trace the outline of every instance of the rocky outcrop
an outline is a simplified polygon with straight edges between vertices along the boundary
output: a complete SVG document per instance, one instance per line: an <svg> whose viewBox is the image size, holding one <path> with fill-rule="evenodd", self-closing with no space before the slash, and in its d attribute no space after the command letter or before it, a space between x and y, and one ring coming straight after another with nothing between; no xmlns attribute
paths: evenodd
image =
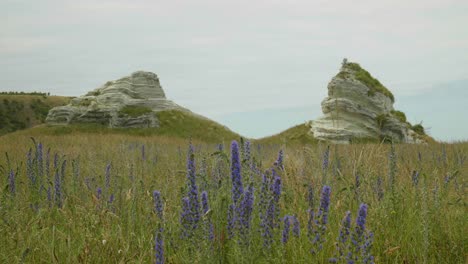
<svg viewBox="0 0 468 264"><path fill-rule="evenodd" d="M393 104L394 98L390 91L357 64L355 63L348 63L345 59L339 73L332 79L328 85L328 96L322 102L322 110L324 115L313 122L311 130L316 139L328 141L335 143L347 143L355 141L378 140L390 139L396 142L415 143L419 143L423 142L418 135L411 129L411 125L406 121L403 113L394 110Z"/></svg>
<svg viewBox="0 0 468 264"><path fill-rule="evenodd" d="M111 127L158 127L158 119L154 113L158 111L178 109L181 110L187 110L173 102L166 99L165 94L160 84L156 74L149 72L137 71L129 76L113 81L109 81L102 86L82 96L72 99L69 105L52 108L46 119L46 123L53 124L94 123L102 124Z"/></svg>

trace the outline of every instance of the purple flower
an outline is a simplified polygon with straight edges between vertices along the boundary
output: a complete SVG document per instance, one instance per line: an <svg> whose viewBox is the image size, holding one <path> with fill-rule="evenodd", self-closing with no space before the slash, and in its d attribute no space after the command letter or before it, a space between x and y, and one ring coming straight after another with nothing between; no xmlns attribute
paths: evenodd
<svg viewBox="0 0 468 264"><path fill-rule="evenodd" d="M327 147L323 154L322 163L322 170L325 171L328 169L329 163L330 146L327 146Z"/></svg>
<svg viewBox="0 0 468 264"><path fill-rule="evenodd" d="M322 189L320 205L316 218L311 224L315 224L317 226L312 230L315 236L312 240L313 246L312 253L316 253L322 249L322 246L325 239L326 226L328 222L328 214L330 202L330 198L331 188L328 186L324 186ZM313 216L308 219L310 220Z"/></svg>
<svg viewBox="0 0 468 264"><path fill-rule="evenodd" d="M285 244L289 240L290 224L290 216L286 215L283 219L283 226L282 239L282 243Z"/></svg>
<svg viewBox="0 0 468 264"><path fill-rule="evenodd" d="M55 202L57 206L57 207L61 208L62 206L62 190L60 174L59 174L58 170L56 170L55 177Z"/></svg>
<svg viewBox="0 0 468 264"><path fill-rule="evenodd" d="M206 214L209 210L208 199L208 195L206 191L203 191L202 194L202 210L203 214Z"/></svg>
<svg viewBox="0 0 468 264"><path fill-rule="evenodd" d="M194 153L194 149L192 144L189 144L189 147L187 161L187 169L188 191L189 206L190 216L190 224L192 229L194 230L198 227L198 223L200 219L199 202L198 185L197 187L196 180L195 160Z"/></svg>
<svg viewBox="0 0 468 264"><path fill-rule="evenodd" d="M15 174L14 174L13 170L10 170L9 177L9 188L12 195L14 196L16 192L15 178Z"/></svg>
<svg viewBox="0 0 468 264"><path fill-rule="evenodd" d="M235 206L232 204L231 203L228 209L227 222L227 224L228 238L232 238L234 235L234 231L236 219L235 214Z"/></svg>
<svg viewBox="0 0 468 264"><path fill-rule="evenodd" d="M146 145L142 144L141 151L141 156L143 161L147 160L146 159L145 150L145 146Z"/></svg>
<svg viewBox="0 0 468 264"><path fill-rule="evenodd" d="M182 200L182 210L180 218L180 220L182 227L182 237L189 237L193 233L192 226L191 214L190 205L190 201L188 197L184 197Z"/></svg>
<svg viewBox="0 0 468 264"><path fill-rule="evenodd" d="M294 215L295 216L291 216L292 221L293 223L293 227L292 232L294 236L299 237L300 235L300 225L298 220L296 216Z"/></svg>
<svg viewBox="0 0 468 264"><path fill-rule="evenodd" d="M97 199L101 199L102 195L102 190L99 186L97 189Z"/></svg>
<svg viewBox="0 0 468 264"><path fill-rule="evenodd" d="M244 161L248 163L246 164L249 164L251 160L251 145L250 141L245 141L244 146Z"/></svg>
<svg viewBox="0 0 468 264"><path fill-rule="evenodd" d="M284 166L283 161L284 157L283 150L280 150L278 154L277 160L274 163L274 165L282 170L284 170Z"/></svg>
<svg viewBox="0 0 468 264"><path fill-rule="evenodd" d="M42 143L40 143L37 145L36 152L36 156L37 168L39 177L42 177L44 172L43 163L43 147Z"/></svg>
<svg viewBox="0 0 468 264"><path fill-rule="evenodd" d="M240 214L239 218L240 224L240 230L243 237L244 243L248 243L246 236L250 231L251 223L252 219L252 215L254 200L254 189L252 183L248 188L244 195L243 199L241 203Z"/></svg>
<svg viewBox="0 0 468 264"><path fill-rule="evenodd" d="M45 173L47 177L47 181L51 180L50 179L50 149L49 147L46 153L45 166Z"/></svg>
<svg viewBox="0 0 468 264"><path fill-rule="evenodd" d="M233 140L231 146L231 168L232 190L232 199L234 204L237 205L241 196L243 193L243 186L241 172L241 167L239 154L239 150L237 141Z"/></svg>
<svg viewBox="0 0 468 264"><path fill-rule="evenodd" d="M367 210L368 208L366 204L362 203L359 208L358 215L356 219L356 222L354 230L351 236L351 243L352 247L349 253L348 252L347 261L352 260L350 261L358 262L363 253L362 250L366 241L365 234L366 226Z"/></svg>
<svg viewBox="0 0 468 264"><path fill-rule="evenodd" d="M268 206L267 210L264 216L262 217L260 226L261 228L261 232L263 239L263 246L267 248L269 248L271 245L273 241L274 217L275 219L275 206L273 202L270 202Z"/></svg>
<svg viewBox="0 0 468 264"><path fill-rule="evenodd" d="M214 239L213 225L211 222L211 220L208 214L209 210L210 210L208 200L208 195L206 191L203 191L202 194L202 211L204 215L204 228L207 235L207 237L210 241Z"/></svg>
<svg viewBox="0 0 468 264"><path fill-rule="evenodd" d="M163 264L164 262L164 247L163 234L163 230L164 229L160 228L156 231L155 238L155 256L156 260L155 263L158 264Z"/></svg>
<svg viewBox="0 0 468 264"><path fill-rule="evenodd" d="M161 199L161 195L159 191L156 190L154 191L153 192L154 206L155 212L161 221L163 218L163 204Z"/></svg>
<svg viewBox="0 0 468 264"><path fill-rule="evenodd" d="M342 221L340 230L337 244L336 245L338 253L338 256L334 258L338 261L339 260L343 260L345 257L346 250L348 249L348 242L350 234L351 226L351 215L350 211L347 211L345 216L343 220Z"/></svg>

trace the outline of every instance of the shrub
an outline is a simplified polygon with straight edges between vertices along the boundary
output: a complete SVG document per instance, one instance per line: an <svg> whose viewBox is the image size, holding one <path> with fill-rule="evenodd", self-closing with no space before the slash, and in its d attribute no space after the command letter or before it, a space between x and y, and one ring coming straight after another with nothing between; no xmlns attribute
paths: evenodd
<svg viewBox="0 0 468 264"><path fill-rule="evenodd" d="M404 123L407 123L407 119L405 113L401 112L402 111L393 110L392 109L391 114L394 116L400 121Z"/></svg>
<svg viewBox="0 0 468 264"><path fill-rule="evenodd" d="M388 118L387 114L381 114L376 117L376 120L379 128L382 129L384 127L388 120Z"/></svg>
<svg viewBox="0 0 468 264"><path fill-rule="evenodd" d="M426 135L424 127L423 128L422 124L416 124L412 126L411 129L417 133L417 134L422 135Z"/></svg>

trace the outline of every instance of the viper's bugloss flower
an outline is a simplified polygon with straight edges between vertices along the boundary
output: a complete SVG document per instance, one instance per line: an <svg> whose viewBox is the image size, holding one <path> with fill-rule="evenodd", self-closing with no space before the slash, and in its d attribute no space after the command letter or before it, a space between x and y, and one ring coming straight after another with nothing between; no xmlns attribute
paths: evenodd
<svg viewBox="0 0 468 264"><path fill-rule="evenodd" d="M42 143L40 143L37 145L36 152L36 158L37 166L38 176L41 177L42 177L44 172L43 163L43 147Z"/></svg>
<svg viewBox="0 0 468 264"><path fill-rule="evenodd" d="M157 190L155 190L154 192L153 190L154 208L155 212L159 219L162 220L163 218L163 205L160 192Z"/></svg>
<svg viewBox="0 0 468 264"><path fill-rule="evenodd" d="M327 147L323 154L322 163L322 170L324 170L324 171L328 169L329 163L330 146L327 146Z"/></svg>
<svg viewBox="0 0 468 264"><path fill-rule="evenodd" d="M278 156L276 162L275 160L274 165L281 169L282 170L284 170L284 165L283 163L284 159L284 155L283 150L279 150Z"/></svg>
<svg viewBox="0 0 468 264"><path fill-rule="evenodd" d="M182 237L189 237L193 233L192 226L191 214L190 205L190 201L188 197L184 197L182 200L182 211L180 216L180 220L182 228Z"/></svg>
<svg viewBox="0 0 468 264"><path fill-rule="evenodd" d="M295 216L291 216L292 224L293 222L293 227L292 232L294 236L299 237L300 235L300 225L298 220L296 216L294 215Z"/></svg>
<svg viewBox="0 0 468 264"><path fill-rule="evenodd" d="M190 209L190 214L191 214L190 218L192 229L196 229L197 228L200 217L199 202L199 198L198 187L196 183L196 173L195 164L194 149L192 144L189 144L189 147L187 161L187 175L189 194L188 194Z"/></svg>
<svg viewBox="0 0 468 264"><path fill-rule="evenodd" d="M228 238L232 238L234 235L234 230L236 221L235 210L235 206L232 204L230 204L228 210L227 220L227 224Z"/></svg>
<svg viewBox="0 0 468 264"><path fill-rule="evenodd" d="M330 203L330 198L331 188L328 186L324 186L322 190L320 205L320 207L318 217L322 218L321 219L321 224L326 225L328 222L328 215Z"/></svg>
<svg viewBox="0 0 468 264"><path fill-rule="evenodd" d="M241 196L243 193L243 186L241 172L241 166L239 154L239 149L237 141L233 140L231 144L231 169L232 191L232 199L234 204L237 205Z"/></svg>
<svg viewBox="0 0 468 264"><path fill-rule="evenodd" d="M101 199L102 195L102 188L98 187L97 190L96 195L97 193L97 199Z"/></svg>
<svg viewBox="0 0 468 264"><path fill-rule="evenodd" d="M250 141L246 140L248 141L245 141L244 146L244 161L248 164L250 163L251 159L251 145Z"/></svg>
<svg viewBox="0 0 468 264"><path fill-rule="evenodd" d="M13 171L14 170L10 170L9 177L9 187L11 195L13 195L14 196L16 192L15 175Z"/></svg>
<svg viewBox="0 0 468 264"><path fill-rule="evenodd" d="M163 234L163 230L164 229L160 228L156 231L155 238L155 257L156 261L154 262L157 264L163 264L164 262L164 245Z"/></svg>
<svg viewBox="0 0 468 264"><path fill-rule="evenodd" d="M247 242L245 236L249 233L251 225L253 208L254 200L254 189L252 183L247 189L247 191L245 192L241 203L239 220L240 224L240 229L241 235L243 235L244 242L248 243Z"/></svg>
<svg viewBox="0 0 468 264"><path fill-rule="evenodd" d="M350 211L347 211L342 221L339 233L338 242L336 243L336 247L338 254L334 259L342 261L345 257L345 253L347 253L349 237L350 236L351 224L351 215Z"/></svg>
<svg viewBox="0 0 468 264"><path fill-rule="evenodd" d="M357 262L362 258L363 254L363 250L365 242L365 236L367 212L368 207L366 204L362 203L359 208L358 214L353 232L351 236L351 246L350 251L347 256L347 260Z"/></svg>
<svg viewBox="0 0 468 264"><path fill-rule="evenodd" d="M322 249L323 243L325 240L325 233L327 228L326 226L328 222L328 215L330 202L330 198L331 188L328 186L323 186L322 190L320 202L320 206L315 220L311 221L310 219L314 216L313 215L308 219L312 225L315 224L316 228L313 228L313 232L314 236L312 240L313 246L312 253L316 253Z"/></svg>
<svg viewBox="0 0 468 264"><path fill-rule="evenodd" d="M202 194L202 210L203 214L205 214L209 211L208 196L207 192L205 191L203 191Z"/></svg>
<svg viewBox="0 0 468 264"><path fill-rule="evenodd" d="M283 226L282 239L282 243L285 244L289 240L290 226L290 216L286 215L283 219Z"/></svg>
<svg viewBox="0 0 468 264"><path fill-rule="evenodd" d="M57 206L57 207L61 208L62 206L62 183L58 169L56 169L55 178L55 202Z"/></svg>

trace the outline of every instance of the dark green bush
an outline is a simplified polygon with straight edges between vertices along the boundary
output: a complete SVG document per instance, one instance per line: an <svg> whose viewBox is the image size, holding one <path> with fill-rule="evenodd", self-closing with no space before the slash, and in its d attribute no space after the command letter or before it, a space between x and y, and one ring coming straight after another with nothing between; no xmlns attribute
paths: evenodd
<svg viewBox="0 0 468 264"><path fill-rule="evenodd" d="M411 129L417 133L417 134L422 135L426 135L424 127L423 128L422 124L416 124L412 126Z"/></svg>
<svg viewBox="0 0 468 264"><path fill-rule="evenodd" d="M400 121L404 123L407 123L407 119L405 113L397 110L392 110L391 112L393 116L394 116Z"/></svg>

